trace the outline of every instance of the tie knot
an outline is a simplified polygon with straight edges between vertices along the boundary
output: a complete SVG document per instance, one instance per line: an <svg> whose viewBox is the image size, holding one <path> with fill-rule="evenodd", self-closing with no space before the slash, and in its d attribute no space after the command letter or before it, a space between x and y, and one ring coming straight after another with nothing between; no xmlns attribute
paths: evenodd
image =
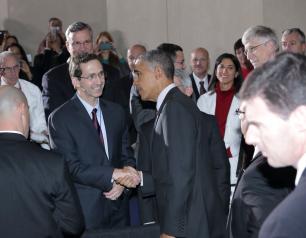
<svg viewBox="0 0 306 238"><path fill-rule="evenodd" d="M199 82L200 86L204 86L204 81L201 81Z"/></svg>
<svg viewBox="0 0 306 238"><path fill-rule="evenodd" d="M92 114L95 115L96 115L97 111L97 108L95 108L92 110Z"/></svg>

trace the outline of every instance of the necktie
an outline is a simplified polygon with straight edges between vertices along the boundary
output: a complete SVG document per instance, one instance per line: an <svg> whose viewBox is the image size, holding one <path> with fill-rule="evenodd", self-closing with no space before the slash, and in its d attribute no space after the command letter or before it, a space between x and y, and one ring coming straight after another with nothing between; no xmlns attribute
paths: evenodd
<svg viewBox="0 0 306 238"><path fill-rule="evenodd" d="M200 86L200 95L204 95L202 94L206 93L206 91L204 87L204 81L201 81L199 82Z"/></svg>
<svg viewBox="0 0 306 238"><path fill-rule="evenodd" d="M101 144L104 144L103 136L102 133L101 128L97 119L97 114L96 116L97 110L95 107L92 111L92 121L93 125L97 131L98 134L100 139Z"/></svg>

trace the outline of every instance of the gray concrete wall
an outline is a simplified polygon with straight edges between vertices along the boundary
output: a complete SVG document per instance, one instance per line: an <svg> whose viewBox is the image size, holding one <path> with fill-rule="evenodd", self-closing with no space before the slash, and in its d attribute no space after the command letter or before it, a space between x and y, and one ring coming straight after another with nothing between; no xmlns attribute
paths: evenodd
<svg viewBox="0 0 306 238"><path fill-rule="evenodd" d="M65 29L74 20L82 20L92 25L96 35L100 31L106 30L110 31L114 37L118 49L124 54L129 45L136 43L142 43L149 49L155 48L160 42L175 42L184 48L187 64L189 64L189 55L192 49L199 46L207 48L211 55L211 69L216 57L223 52L231 52L234 41L240 37L245 29L252 25L263 24L271 27L276 30L279 35L284 28L297 26L306 32L306 0L191 0L90 0L86 1L80 0L55 0L51 1L35 0L0 0L0 27L5 28L17 35L28 52L34 53L41 39L46 33L48 19L53 16L58 16L63 20Z"/></svg>

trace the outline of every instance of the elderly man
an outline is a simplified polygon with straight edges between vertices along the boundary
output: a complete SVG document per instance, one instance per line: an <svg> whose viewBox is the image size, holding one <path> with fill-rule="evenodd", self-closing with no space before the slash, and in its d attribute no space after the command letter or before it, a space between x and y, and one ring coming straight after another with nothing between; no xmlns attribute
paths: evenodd
<svg viewBox="0 0 306 238"><path fill-rule="evenodd" d="M281 41L282 50L294 53L305 54L306 50L305 33L298 28L291 28L284 31L283 30Z"/></svg>
<svg viewBox="0 0 306 238"><path fill-rule="evenodd" d="M151 154L152 158L152 175L154 180L160 225L161 237L223 237L225 225L224 221L225 215L222 210L222 203L218 195L209 146L209 141L207 132L202 125L203 124L201 112L196 107L195 103L177 89L173 83L174 67L172 60L165 52L154 50L142 56L136 61L134 73L134 83L137 88L142 100L147 100L156 101L158 114L153 130Z"/></svg>
<svg viewBox="0 0 306 238"><path fill-rule="evenodd" d="M127 140L127 128L124 109L117 104L105 100L99 99L102 93L105 82L105 77L103 67L96 55L85 53L73 58L69 65L70 74L74 88L77 90L75 96L52 113L49 118L49 126L51 142L51 147L60 153L64 155L67 162L79 196L85 219L85 223L86 229L90 229L123 227L129 225L128 214L128 196L124 191L124 187L115 183L116 179L125 175L135 178L136 182L135 185L139 184L138 173L130 166L135 166L135 160L132 155L132 151Z"/></svg>
<svg viewBox="0 0 306 238"><path fill-rule="evenodd" d="M211 75L208 74L210 60L209 59L209 55L208 51L204 48L199 47L199 48L194 49L191 53L190 65L191 67L192 72L190 76L192 83L193 91L196 101L203 94L208 91L208 86L210 81Z"/></svg>
<svg viewBox="0 0 306 238"><path fill-rule="evenodd" d="M242 37L242 41L244 45L245 49L245 54L252 64L255 69L260 66L269 60L274 58L279 49L278 40L276 34L272 29L265 26L255 26L247 29L244 33Z"/></svg>
<svg viewBox="0 0 306 238"><path fill-rule="evenodd" d="M306 174L305 170L306 164L306 149L305 145L306 135L306 127L305 123L306 117L306 60L305 56L289 53L282 53L272 61L267 63L253 73L243 86L240 93L242 117L244 117L246 142L257 146L267 158L269 164L276 168L288 166L292 166L297 169L297 173L295 181L296 187L292 193L282 202L275 208L265 221L259 233L260 238L292 237L299 238L305 237L306 231L306 220L305 205L306 195L305 191L306 187Z"/></svg>
<svg viewBox="0 0 306 238"><path fill-rule="evenodd" d="M25 95L27 99L29 107L30 117L30 133L29 138L33 141L39 144L44 148L49 149L49 144L48 137L47 128L41 93L38 87L31 83L25 80L19 78L20 65L18 60L14 54L8 51L0 53L0 67L3 71L1 78L0 84L13 86L20 89Z"/></svg>
<svg viewBox="0 0 306 238"><path fill-rule="evenodd" d="M2 237L12 237L16 238L27 237L64 237L64 233L67 235L80 235L83 229L84 224L79 201L65 165L63 158L57 154L40 148L27 140L29 129L29 111L26 97L20 90L10 86L0 86L0 185L2 194L0 198L0 231Z"/></svg>

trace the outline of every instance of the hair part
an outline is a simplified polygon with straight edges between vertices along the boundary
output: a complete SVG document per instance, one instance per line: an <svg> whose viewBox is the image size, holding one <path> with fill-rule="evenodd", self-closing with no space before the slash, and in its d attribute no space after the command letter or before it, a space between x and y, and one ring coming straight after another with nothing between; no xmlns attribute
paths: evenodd
<svg viewBox="0 0 306 238"><path fill-rule="evenodd" d="M275 47L275 51L276 53L279 49L279 42L276 34L274 30L268 27L259 25L258 26L254 26L247 29L244 33L242 37L242 42L244 45L252 39L254 38L258 38L267 41L272 41Z"/></svg>
<svg viewBox="0 0 306 238"><path fill-rule="evenodd" d="M306 41L305 39L305 35L303 31L299 28L291 28L287 29L282 32L282 36L285 36L289 35L293 33L297 33L299 35L300 41L303 45Z"/></svg>
<svg viewBox="0 0 306 238"><path fill-rule="evenodd" d="M213 74L210 81L208 88L209 91L214 91L217 84L219 80L218 79L216 74L217 70L217 68L221 63L223 59L230 59L233 63L235 67L236 72L238 73L236 77L234 78L234 82L233 86L234 86L235 93L238 93L240 89L243 82L240 63L235 55L228 53L223 53L217 58L215 64Z"/></svg>
<svg viewBox="0 0 306 238"><path fill-rule="evenodd" d="M91 39L93 39L93 32L91 26L86 23L78 21L79 22L75 22L68 26L68 27L65 33L66 39L70 39L69 38L70 33L73 33L85 30L88 30L90 34Z"/></svg>
<svg viewBox="0 0 306 238"><path fill-rule="evenodd" d="M72 58L69 64L69 71L70 77L75 77L79 79L79 81L82 75L82 71L80 66L82 63L86 63L93 60L96 60L100 62L98 57L96 54L88 53L84 53Z"/></svg>

